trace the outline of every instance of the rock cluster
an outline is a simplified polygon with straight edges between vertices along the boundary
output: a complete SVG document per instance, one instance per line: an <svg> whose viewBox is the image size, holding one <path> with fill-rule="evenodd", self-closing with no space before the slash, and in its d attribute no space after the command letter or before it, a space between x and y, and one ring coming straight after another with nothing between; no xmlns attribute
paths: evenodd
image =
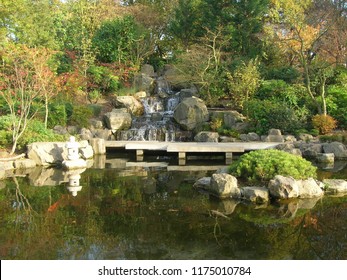
<svg viewBox="0 0 347 280"><path fill-rule="evenodd" d="M331 179L321 182L311 178L304 180L296 180L291 177L286 177L278 175L265 186L261 187L255 186L240 187L235 177L229 174L216 172L210 177L204 177L196 181L194 185L194 188L202 190L212 195L222 199L228 198L239 199L243 199L258 204L268 203L272 199L284 199L299 198L303 199L312 198L318 198L322 196L326 193L342 193L347 194L347 181Z"/></svg>

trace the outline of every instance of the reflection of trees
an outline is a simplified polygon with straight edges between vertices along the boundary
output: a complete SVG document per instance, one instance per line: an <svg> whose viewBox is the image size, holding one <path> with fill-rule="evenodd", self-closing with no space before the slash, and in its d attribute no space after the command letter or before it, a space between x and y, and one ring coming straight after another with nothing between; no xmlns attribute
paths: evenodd
<svg viewBox="0 0 347 280"><path fill-rule="evenodd" d="M64 187L30 187L24 178L16 178L17 183L13 180L7 180L5 189L0 190L0 224L4 230L0 232L0 258L41 259L174 259L314 259L321 258L325 259L346 258L346 219L347 197L337 198L325 198L312 209L298 209L299 202L295 201L285 204L272 204L264 208L244 203L214 200L192 189L192 184L181 177L176 179L173 173L158 176L155 172L148 176L137 176L119 177L115 171L99 171L94 173L87 171L82 177L83 188L77 197L72 197ZM14 223L14 216L26 221L19 226ZM209 215L216 209L228 217ZM12 207L26 204L18 209ZM164 177L171 181L165 183Z"/></svg>
<svg viewBox="0 0 347 280"><path fill-rule="evenodd" d="M13 208L15 209L16 215L15 223L18 224L25 224L29 226L30 226L34 225L33 214L37 214L33 209L29 201L25 195L21 192L20 186L16 177L12 177L15 184L15 200L13 204Z"/></svg>

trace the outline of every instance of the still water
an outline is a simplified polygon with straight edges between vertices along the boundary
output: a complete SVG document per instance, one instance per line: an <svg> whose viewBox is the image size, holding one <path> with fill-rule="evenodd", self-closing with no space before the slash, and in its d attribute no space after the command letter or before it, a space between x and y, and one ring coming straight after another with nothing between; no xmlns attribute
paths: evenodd
<svg viewBox="0 0 347 280"><path fill-rule="evenodd" d="M137 163L128 158L115 158L103 159L79 174L68 174L56 169L45 170L41 169L33 170L28 174L17 175L0 182L0 259L149 259L277 259L347 259L347 196L335 197L331 196L318 199L294 200L281 203L275 202L269 205L253 205L242 201L226 200L221 201L199 192L192 187L195 180L212 174L217 167L215 162L205 163L203 168L199 162L182 167L166 162ZM347 168L337 168L336 172L320 172L319 176L347 179ZM75 189L78 195L72 195L71 181L75 180L81 188Z"/></svg>

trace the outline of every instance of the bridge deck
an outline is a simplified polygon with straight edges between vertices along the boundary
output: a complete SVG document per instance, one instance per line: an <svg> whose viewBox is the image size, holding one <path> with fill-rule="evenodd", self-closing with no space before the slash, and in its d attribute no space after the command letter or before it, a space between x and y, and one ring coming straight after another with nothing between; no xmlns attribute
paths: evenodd
<svg viewBox="0 0 347 280"><path fill-rule="evenodd" d="M226 143L204 142L171 142L149 141L105 141L106 148L115 148L128 150L132 150L136 151L137 158L138 162L143 160L143 156L145 151L158 151L170 153L178 153L179 159L185 161L186 157L186 153L225 153L226 161L230 161L232 157L232 153L242 153L248 151L263 149L273 148L281 143L275 142L242 142Z"/></svg>

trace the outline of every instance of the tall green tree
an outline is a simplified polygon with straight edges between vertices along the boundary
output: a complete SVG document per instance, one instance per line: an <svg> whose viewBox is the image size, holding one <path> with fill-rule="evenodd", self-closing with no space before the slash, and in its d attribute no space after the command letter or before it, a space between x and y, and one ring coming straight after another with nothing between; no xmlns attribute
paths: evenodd
<svg viewBox="0 0 347 280"><path fill-rule="evenodd" d="M232 40L231 44L234 51L239 55L254 58L257 56L262 55L262 43L261 39L263 30L264 22L269 10L269 0L257 0L239 1L235 0L233 3L234 11L232 17L231 31Z"/></svg>
<svg viewBox="0 0 347 280"><path fill-rule="evenodd" d="M115 62L119 64L132 64L138 66L140 65L144 58L153 52L153 47L150 40L147 40L149 36L145 29L145 28L136 23L133 17L127 16L123 18L110 21L104 22L94 35L93 44L96 51L98 60L102 62L111 63Z"/></svg>
<svg viewBox="0 0 347 280"><path fill-rule="evenodd" d="M57 48L56 33L56 24L55 19L60 7L61 2L57 0L17 0L13 1L3 0L3 4L0 11L0 28L2 29L2 33L10 40L30 46L41 46L51 48Z"/></svg>
<svg viewBox="0 0 347 280"><path fill-rule="evenodd" d="M179 43L184 50L189 50L189 47L195 42L197 37L201 34L200 29L201 31L201 18L199 6L201 0L179 0L177 8L174 11L174 15L172 20L169 24L169 33L174 39L179 41Z"/></svg>

